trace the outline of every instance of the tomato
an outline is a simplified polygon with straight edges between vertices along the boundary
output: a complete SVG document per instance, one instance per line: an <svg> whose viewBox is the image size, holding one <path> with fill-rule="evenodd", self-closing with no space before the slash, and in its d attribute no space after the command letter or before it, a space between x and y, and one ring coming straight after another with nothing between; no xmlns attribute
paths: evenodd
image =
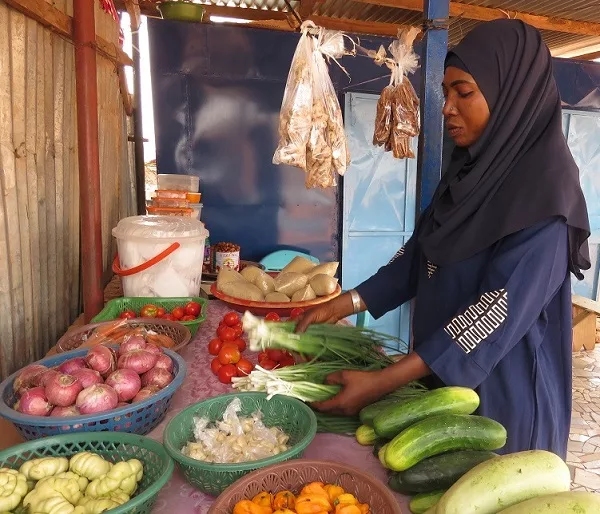
<svg viewBox="0 0 600 514"><path fill-rule="evenodd" d="M235 332L236 336L236 338L240 338L241 337L243 333L243 329L241 325L234 325L236 326L232 327Z"/></svg>
<svg viewBox="0 0 600 514"><path fill-rule="evenodd" d="M224 365L229 364L235 364L241 359L241 355L239 350L236 346L230 345L226 345L221 348L218 354L219 361Z"/></svg>
<svg viewBox="0 0 600 514"><path fill-rule="evenodd" d="M279 361L280 366L282 367L286 367L295 365L295 360L291 357L285 356L284 358Z"/></svg>
<svg viewBox="0 0 600 514"><path fill-rule="evenodd" d="M268 321L277 322L281 321L280 317L277 313L273 312L269 312L265 317L265 321Z"/></svg>
<svg viewBox="0 0 600 514"><path fill-rule="evenodd" d="M247 346L246 343L243 339L239 338L238 338L233 341L233 344L235 344L240 352L246 351L245 350Z"/></svg>
<svg viewBox="0 0 600 514"><path fill-rule="evenodd" d="M122 312L119 317L121 319L132 319L136 318L136 314L134 311L130 310L126 310Z"/></svg>
<svg viewBox="0 0 600 514"><path fill-rule="evenodd" d="M290 315L290 319L295 320L302 316L304 313L304 309L302 308L295 308L291 311Z"/></svg>
<svg viewBox="0 0 600 514"><path fill-rule="evenodd" d="M161 316L161 320L162 319L173 321L178 321L172 314L168 314L168 313Z"/></svg>
<svg viewBox="0 0 600 514"><path fill-rule="evenodd" d="M196 320L196 317L192 315L186 315L182 317L180 321L192 321Z"/></svg>
<svg viewBox="0 0 600 514"><path fill-rule="evenodd" d="M268 359L272 360L276 362L280 362L285 356L285 352L281 350L277 349L268 349L267 351Z"/></svg>
<svg viewBox="0 0 600 514"><path fill-rule="evenodd" d="M271 370L278 366L278 365L275 361L268 359L264 359L266 360L259 361L259 365L263 368L267 370Z"/></svg>
<svg viewBox="0 0 600 514"><path fill-rule="evenodd" d="M165 309L161 307L157 307L157 312L156 317L160 318L164 316L166 314L166 310Z"/></svg>
<svg viewBox="0 0 600 514"><path fill-rule="evenodd" d="M232 378L237 376L237 368L232 364L226 364L219 369L217 373L219 381L225 384L230 384Z"/></svg>
<svg viewBox="0 0 600 514"><path fill-rule="evenodd" d="M146 304L142 309L139 315L143 318L153 318L157 317L158 309L159 308L154 305L150 304Z"/></svg>
<svg viewBox="0 0 600 514"><path fill-rule="evenodd" d="M222 341L227 342L231 342L235 340L236 338L234 329L230 327L223 327L220 331L219 337Z"/></svg>
<svg viewBox="0 0 600 514"><path fill-rule="evenodd" d="M198 303L193 301L188 303L185 305L184 310L187 315L191 315L196 317L200 314L201 310L201 305Z"/></svg>
<svg viewBox="0 0 600 514"><path fill-rule="evenodd" d="M264 352L260 352L258 356L258 360L259 362L265 360L269 359L268 355L266 351L262 351Z"/></svg>
<svg viewBox="0 0 600 514"><path fill-rule="evenodd" d="M236 365L237 370L238 372L238 376L241 377L248 376L252 371L254 367L252 363L246 359L240 359L240 360Z"/></svg>
<svg viewBox="0 0 600 514"><path fill-rule="evenodd" d="M224 316L223 320L225 324L231 327L233 327L239 324L240 320L239 315L235 312L229 312Z"/></svg>
<svg viewBox="0 0 600 514"><path fill-rule="evenodd" d="M217 339L212 339L208 345L208 350L209 354L217 356L222 347L222 343L221 340Z"/></svg>
<svg viewBox="0 0 600 514"><path fill-rule="evenodd" d="M177 307L173 309L171 313L176 319L180 320L185 314L184 309L181 307Z"/></svg>
<svg viewBox="0 0 600 514"><path fill-rule="evenodd" d="M223 365L220 362L216 356L214 359L212 359L210 366L213 373L217 376L218 372Z"/></svg>

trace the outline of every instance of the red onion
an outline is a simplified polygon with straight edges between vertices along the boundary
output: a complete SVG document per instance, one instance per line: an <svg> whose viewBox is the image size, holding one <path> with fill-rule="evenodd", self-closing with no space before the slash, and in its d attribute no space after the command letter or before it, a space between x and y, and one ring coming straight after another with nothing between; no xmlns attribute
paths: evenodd
<svg viewBox="0 0 600 514"><path fill-rule="evenodd" d="M45 366L37 364L33 364L23 368L15 379L13 385L13 390L19 394L23 394L26 390L34 386L34 381L36 377L49 369Z"/></svg>
<svg viewBox="0 0 600 514"><path fill-rule="evenodd" d="M103 380L101 376L97 371L87 368L83 368L73 372L73 376L78 379L84 389L93 385L103 383Z"/></svg>
<svg viewBox="0 0 600 514"><path fill-rule="evenodd" d="M62 417L79 416L80 412L78 408L72 405L66 407L62 407L58 406L53 408L50 414L51 417Z"/></svg>
<svg viewBox="0 0 600 514"><path fill-rule="evenodd" d="M118 403L118 396L115 390L111 387L105 384L97 384L82 390L77 397L76 403L76 407L80 410L81 414L93 414L103 412L114 409Z"/></svg>
<svg viewBox="0 0 600 514"><path fill-rule="evenodd" d="M45 387L50 380L61 373L55 369L49 369L35 377L35 387Z"/></svg>
<svg viewBox="0 0 600 514"><path fill-rule="evenodd" d="M159 356L163 354L164 353L162 349L158 346L153 344L148 344L145 350L151 353L155 354Z"/></svg>
<svg viewBox="0 0 600 514"><path fill-rule="evenodd" d="M171 358L167 355L164 354L160 355L154 367L164 369L170 372L172 372L173 368L173 362Z"/></svg>
<svg viewBox="0 0 600 514"><path fill-rule="evenodd" d="M113 388L117 392L119 401L125 402L134 398L141 388L141 380L138 374L131 369L121 369L114 372L107 378L105 383Z"/></svg>
<svg viewBox="0 0 600 514"><path fill-rule="evenodd" d="M133 350L119 357L118 362L118 369L131 369L140 375L152 369L158 360L158 356L145 350Z"/></svg>
<svg viewBox="0 0 600 514"><path fill-rule="evenodd" d="M134 403L145 400L160 391L159 387L152 385L140 389L137 395L133 398L132 403Z"/></svg>
<svg viewBox="0 0 600 514"><path fill-rule="evenodd" d="M137 336L132 336L121 344L118 351L119 356L129 352L130 351L137 350L146 349L147 345L146 341L142 336L136 335Z"/></svg>
<svg viewBox="0 0 600 514"><path fill-rule="evenodd" d="M154 368L142 375L141 382L144 387L153 385L162 389L172 382L173 378L172 374L165 369L161 368Z"/></svg>
<svg viewBox="0 0 600 514"><path fill-rule="evenodd" d="M58 371L65 374L69 375L73 375L74 371L87 368L87 366L84 357L79 357L71 359L64 362L58 367Z"/></svg>
<svg viewBox="0 0 600 514"><path fill-rule="evenodd" d="M130 404L126 402L119 402L116 407L117 408L128 407Z"/></svg>
<svg viewBox="0 0 600 514"><path fill-rule="evenodd" d="M35 387L23 393L18 403L18 411L24 414L36 416L48 416L53 406L49 403L43 387Z"/></svg>
<svg viewBox="0 0 600 514"><path fill-rule="evenodd" d="M106 375L115 370L115 360L113 352L105 346L101 345L97 345L89 351L85 359L88 366L92 369L99 372L102 375Z"/></svg>
<svg viewBox="0 0 600 514"><path fill-rule="evenodd" d="M49 380L45 388L46 395L50 403L60 407L65 407L73 405L78 395L83 389L82 384L73 375L59 374Z"/></svg>

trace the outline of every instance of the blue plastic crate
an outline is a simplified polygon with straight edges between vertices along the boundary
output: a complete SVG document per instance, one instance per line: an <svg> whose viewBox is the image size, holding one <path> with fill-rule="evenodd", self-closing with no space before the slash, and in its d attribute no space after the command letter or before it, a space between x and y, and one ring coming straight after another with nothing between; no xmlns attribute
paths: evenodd
<svg viewBox="0 0 600 514"><path fill-rule="evenodd" d="M17 402L17 397L13 390L13 383L20 371L15 372L0 384L0 416L12 422L24 438L29 440L61 434L85 432L100 432L107 431L126 432L145 435L155 428L163 419L171 403L173 395L182 384L185 377L187 368L184 360L177 353L164 349L164 353L173 359L173 369L174 379L169 385L151 397L147 399L128 406L93 415L85 415L69 417L49 417L25 415L11 408ZM46 358L36 362L50 368L59 365L63 362L72 358L85 356L89 349L82 349L63 353L57 356Z"/></svg>

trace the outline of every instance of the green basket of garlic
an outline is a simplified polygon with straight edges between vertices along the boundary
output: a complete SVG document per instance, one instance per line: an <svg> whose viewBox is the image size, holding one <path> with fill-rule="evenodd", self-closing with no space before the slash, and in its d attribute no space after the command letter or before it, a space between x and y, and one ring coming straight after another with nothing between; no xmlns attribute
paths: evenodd
<svg viewBox="0 0 600 514"><path fill-rule="evenodd" d="M160 490L170 480L174 467L173 462L161 444L149 438L129 433L91 432L59 435L17 445L0 452L0 507L0 511L72 514L95 514L110 510L111 514L149 514Z"/></svg>
<svg viewBox="0 0 600 514"><path fill-rule="evenodd" d="M195 404L183 410L170 421L165 430L163 442L168 453L177 463L189 483L207 494L216 496L241 477L254 470L292 459L301 457L305 449L316 436L317 422L314 412L302 402L293 398L278 395L268 400L265 392L243 392L218 396Z"/></svg>

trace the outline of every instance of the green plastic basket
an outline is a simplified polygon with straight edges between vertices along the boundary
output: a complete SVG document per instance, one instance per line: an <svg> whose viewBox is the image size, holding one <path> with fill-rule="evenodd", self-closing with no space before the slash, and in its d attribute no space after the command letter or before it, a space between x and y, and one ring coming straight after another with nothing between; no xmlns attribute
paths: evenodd
<svg viewBox="0 0 600 514"><path fill-rule="evenodd" d="M201 312L197 319L193 321L179 321L190 330L192 337L195 335L200 325L206 320L208 303L206 299L197 297L164 298L124 297L115 299L109 301L101 312L97 316L93 318L92 323L110 321L117 319L123 310L132 310L138 313L146 304L152 304L161 307L170 312L174 307L183 306L192 301L201 304Z"/></svg>
<svg viewBox="0 0 600 514"><path fill-rule="evenodd" d="M306 448L315 437L317 425L315 414L307 405L293 398L278 395L267 401L267 393L255 392L242 392L223 395L200 402L183 410L170 421L165 430L163 440L167 452L178 464L188 482L209 495L217 496L230 485L249 472L291 459L300 458ZM241 415L246 416L260 410L263 415L263 421L267 427L277 426L290 436L289 449L275 456L255 461L235 464L217 464L196 460L183 455L180 450L193 438L193 425L195 417L206 417L212 421L221 420L226 408L234 398L240 398L242 405Z"/></svg>
<svg viewBox="0 0 600 514"><path fill-rule="evenodd" d="M68 434L50 437L13 446L6 450L0 452L0 468L5 467L17 469L26 461L36 458L51 456L62 456L69 457L81 451L87 451L96 453L113 462L121 461L135 458L141 461L144 467L144 473L136 494L130 501L110 511L113 514L150 514L159 492L169 480L173 472L174 464L162 445L158 442L146 437L125 433L101 432Z"/></svg>

